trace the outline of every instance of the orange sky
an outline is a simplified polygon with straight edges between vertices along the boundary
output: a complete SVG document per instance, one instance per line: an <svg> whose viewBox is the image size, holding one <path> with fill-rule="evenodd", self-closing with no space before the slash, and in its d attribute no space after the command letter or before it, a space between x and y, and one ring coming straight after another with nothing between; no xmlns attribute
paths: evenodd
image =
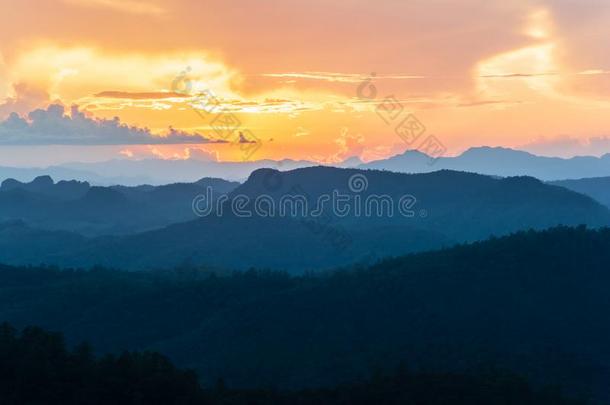
<svg viewBox="0 0 610 405"><path fill-rule="evenodd" d="M169 127L218 139L212 120L216 115L196 96L211 90L223 115L233 114L241 122L238 129L260 145L248 159L291 158L335 162L357 154L366 161L391 155L418 145L432 133L453 154L475 145L525 146L540 153L569 155L581 153L598 154L610 151L589 140L609 136L610 120L610 1L581 1L385 0L378 2L359 0L329 2L320 0L249 1L23 0L0 0L0 119L4 120L10 112L27 113L56 101L68 106L75 104L90 117L107 118L119 117L122 123L149 128L154 134L165 135ZM238 144L217 143L201 145L120 145L103 148L105 156L186 158L195 148L215 159L239 160L245 156ZM395 134L396 125L411 112L425 127L425 133L411 144ZM387 124L378 112L387 96L394 96L404 110ZM362 99L358 92L358 86L373 71L377 98ZM182 72L191 85L188 89L171 85ZM83 149L69 160L86 160Z"/></svg>

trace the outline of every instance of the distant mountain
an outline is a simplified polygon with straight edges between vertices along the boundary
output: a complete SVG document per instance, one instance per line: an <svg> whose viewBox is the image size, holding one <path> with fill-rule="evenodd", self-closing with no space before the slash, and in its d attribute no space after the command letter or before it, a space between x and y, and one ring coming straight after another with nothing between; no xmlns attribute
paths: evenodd
<svg viewBox="0 0 610 405"><path fill-rule="evenodd" d="M497 369L518 372L537 384L560 386L563 392L589 399L591 404L610 402L610 345L609 303L610 277L610 229L595 231L580 227L528 232L449 249L386 260L371 267L359 267L325 275L289 276L279 273L251 271L227 277L211 277L209 270L183 265L170 275L103 271L79 272L0 267L0 318L19 326L34 324L64 332L70 342L89 341L102 352L152 349L166 354L181 367L195 368L209 385L222 376L230 387L252 387L269 386L285 388L315 387L363 378L373 370L391 369L402 362L407 369L443 372L486 370L498 378ZM257 248L281 254L287 244L266 247L262 242ZM154 255L159 245L138 251L139 256ZM236 234L224 244L235 247L236 256L244 244L233 244ZM522 404L513 397L503 397L502 404ZM318 254L314 251L303 251L303 256ZM104 254L114 256L112 248Z"/></svg>
<svg viewBox="0 0 610 405"><path fill-rule="evenodd" d="M44 231L30 228L22 221L8 221L0 224L0 248L2 259L5 263L15 263L19 262L24 263L24 258L29 257L31 262L43 263L46 261L53 262L55 257L61 257L65 254L69 254L70 250L75 246L79 246L86 242L86 238L74 233L63 231Z"/></svg>
<svg viewBox="0 0 610 405"><path fill-rule="evenodd" d="M441 157L435 160L418 151L407 151L401 154L386 159L370 162L357 167L361 168L383 170L406 173L419 173L430 172L445 169L472 172L482 174L505 177L510 176L530 176L545 180L575 179L586 177L606 176L610 175L610 153L599 158L590 156L584 157L575 157L569 159L537 156L527 152L505 148L495 147L476 147L468 150L456 157Z"/></svg>
<svg viewBox="0 0 610 405"><path fill-rule="evenodd" d="M28 184L12 179L5 180L0 187L0 221L21 220L31 227L52 230L61 230L77 232L90 236L139 232L169 225L173 223L195 219L191 203L195 197L205 193L209 186L217 196L225 195L240 184L219 179L205 178L193 183L172 184L158 187L145 185L136 187L117 186L109 187L92 186L88 183L75 181L62 181L55 183L50 176L40 176Z"/></svg>
<svg viewBox="0 0 610 405"><path fill-rule="evenodd" d="M127 174L116 177L110 177L103 174L99 174L83 170L71 169L66 167L56 166L41 168L0 167L0 181L10 179L14 179L23 182L29 182L38 177L45 176L49 176L58 181L65 180L77 180L98 185L103 185L122 184L131 185L146 184L148 177L136 178Z"/></svg>
<svg viewBox="0 0 610 405"><path fill-rule="evenodd" d="M3 255L0 250L0 261L19 264L40 263L87 267L97 264L136 270L167 268L185 263L202 264L233 269L260 267L300 272L358 263L370 263L383 257L438 248L456 243L484 239L492 235L502 235L522 229L543 229L561 224L574 225L585 224L596 227L610 224L610 211L589 197L527 177L499 179L476 174L448 171L412 175L379 171L314 167L285 172L266 169L255 170L246 183L231 191L226 202L213 204L215 211L199 219L133 235L95 238L72 244L60 253L50 248L46 254L27 255L27 239L5 240L5 248L23 252L21 257ZM403 196L408 196L410 215L405 216L395 207L392 214L385 210L374 211L375 215L358 215L354 209L346 213L334 211L330 205L323 205L319 217L290 211L280 215L280 207L287 196L301 194L314 207L320 197L334 193L349 197L353 201L369 202L369 197L387 196L395 206ZM105 218L119 218L129 224L150 213L161 215L165 208L173 209L171 199L155 198L159 203L151 209L142 204L130 206L121 199L134 199L111 189L105 189L104 193L95 190L95 199L88 195L69 210L81 218L92 212L103 223ZM260 196L279 210L265 216L255 210L255 202ZM249 200L239 208L251 212L250 217L234 210L235 202L244 199ZM367 183L360 193L353 191L355 178ZM165 187L141 191L146 195L168 192ZM190 207L191 200L177 199ZM128 207L117 212L119 206ZM170 195L180 195L174 190Z"/></svg>
<svg viewBox="0 0 610 405"><path fill-rule="evenodd" d="M253 171L263 168L285 171L316 166L320 163L304 160L272 160L268 159L242 162L223 162L191 159L145 159L141 160L119 159L102 162L92 162L70 163L44 168L18 168L0 167L0 180L12 178L23 182L30 181L37 176L48 175L58 180L78 180L101 186L117 185L136 186L144 184L159 185L171 183L189 183L194 182L203 176L242 182L246 180ZM427 173L444 169L506 177L515 176L531 176L546 181L592 177L610 176L610 154L599 157L586 156L567 159L561 158L536 156L528 152L498 147L474 147L455 157L441 157L435 160L418 151L409 150L401 154L385 159L364 163L358 157L354 156L328 166L334 167L384 170L405 173Z"/></svg>
<svg viewBox="0 0 610 405"><path fill-rule="evenodd" d="M48 197L55 200L67 201L83 197L89 191L90 187L89 183L85 182L80 182L75 180L67 181L63 180L55 183L51 177L47 176L40 176L28 183L21 182L14 179L8 179L2 182L0 186L0 193L6 192L10 192L14 190L20 190Z"/></svg>
<svg viewBox="0 0 610 405"><path fill-rule="evenodd" d="M570 180L563 180L551 182L549 183L569 189L582 194L587 195L608 207L610 207L610 177L596 177L594 178L589 178Z"/></svg>
<svg viewBox="0 0 610 405"><path fill-rule="evenodd" d="M282 170L291 170L297 168L313 166L318 164L310 161L298 161L287 159L278 161L272 160L264 160L240 162L225 162L207 161L195 159L176 159L172 160L156 159L131 160L126 159L117 159L112 161L93 163L76 163L64 164L58 167L66 169L93 173L97 176L123 180L115 183L126 185L137 185L146 183L156 185L179 182L195 182L203 176L241 182L246 180L251 172L260 168L274 168Z"/></svg>

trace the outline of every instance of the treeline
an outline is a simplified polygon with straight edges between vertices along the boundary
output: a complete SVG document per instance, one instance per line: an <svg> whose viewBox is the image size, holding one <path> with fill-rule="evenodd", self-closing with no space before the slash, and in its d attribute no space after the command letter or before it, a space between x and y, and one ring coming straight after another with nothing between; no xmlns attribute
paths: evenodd
<svg viewBox="0 0 610 405"><path fill-rule="evenodd" d="M491 367L512 371L527 378L535 387L557 385L576 397L610 402L607 386L610 379L610 313L608 295L610 288L610 230L591 230L583 228L558 228L543 232L528 232L450 249L386 260L373 267L351 268L327 274L312 274L296 277L281 273L255 270L227 275L186 265L168 273L145 272L133 273L100 269L85 271L0 266L0 318L22 328L30 324L64 332L69 346L87 340L102 353L119 353L124 350L153 350L168 356L177 366L195 369L204 385L209 386L222 377L229 387L248 388L273 387L283 391L332 386L366 379L374 369L391 370L404 361L410 371L462 374Z"/></svg>
<svg viewBox="0 0 610 405"><path fill-rule="evenodd" d="M28 327L19 333L9 324L0 324L0 404L92 404L145 404L149 405L194 404L389 404L468 404L563 405L579 403L567 400L555 392L539 392L534 390L522 379L511 375L492 373L481 375L433 374L411 374L403 368L390 375L380 374L369 380L326 389L286 392L266 389L256 390L239 390L227 388L221 380L213 387L205 389L201 387L194 372L178 369L163 355L153 352L125 352L117 356L111 355L96 357L88 344L81 344L71 350L66 347L61 334L48 332L38 327Z"/></svg>

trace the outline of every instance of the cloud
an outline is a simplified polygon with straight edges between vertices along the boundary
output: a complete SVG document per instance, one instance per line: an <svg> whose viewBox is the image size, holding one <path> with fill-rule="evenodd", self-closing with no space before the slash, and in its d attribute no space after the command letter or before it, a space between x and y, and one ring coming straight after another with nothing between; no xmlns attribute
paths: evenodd
<svg viewBox="0 0 610 405"><path fill-rule="evenodd" d="M119 151L119 154L128 159L139 160L145 159L180 160L191 160L207 162L215 162L219 161L219 156L217 151L211 151L203 147L178 147L170 145L134 145Z"/></svg>
<svg viewBox="0 0 610 405"><path fill-rule="evenodd" d="M160 136L151 133L149 129L130 126L121 123L118 117L110 120L88 117L75 106L71 108L70 115L66 115L63 105L52 104L45 109L38 109L29 113L27 120L14 112L4 121L0 123L0 144L5 145L110 145L185 144L216 143L225 143L225 141L216 141L196 133L189 133L170 127L168 133Z"/></svg>
<svg viewBox="0 0 610 405"><path fill-rule="evenodd" d="M606 75L610 74L610 71L605 70L601 69L589 69L576 73L579 75L589 76L602 75Z"/></svg>
<svg viewBox="0 0 610 405"><path fill-rule="evenodd" d="M264 77L297 79L318 80L322 81L348 83L354 84L359 83L367 79L370 75L348 73L328 72L291 72L287 73L268 73L261 75ZM426 77L424 76L403 74L380 74L378 75L374 73L376 79L400 80L417 79L422 79Z"/></svg>
<svg viewBox="0 0 610 405"><path fill-rule="evenodd" d="M539 138L527 144L516 147L537 155L555 157L562 157L567 158L575 156L601 156L610 152L610 137L604 136L593 137L584 140L574 137L565 136L551 139L545 138Z"/></svg>
<svg viewBox="0 0 610 405"><path fill-rule="evenodd" d="M301 137L310 135L310 131L307 129L301 126L299 126L296 131L294 135L296 137Z"/></svg>
<svg viewBox="0 0 610 405"><path fill-rule="evenodd" d="M63 0L67 3L89 7L104 8L120 12L132 14L159 16L165 14L166 10L159 6L146 1L128 0Z"/></svg>
<svg viewBox="0 0 610 405"><path fill-rule="evenodd" d="M179 85L180 73L189 66L189 79L194 93L212 88L216 94L225 98L238 98L232 90L232 82L239 79L239 74L217 59L204 52L187 50L162 52L122 51L90 46L67 47L48 43L19 49L12 61L8 66L13 82L25 82L46 90L53 100L60 99L65 103L82 105L86 102L113 101L109 98L141 98L145 96L159 96L167 94L174 84ZM100 97L90 96L99 93Z"/></svg>
<svg viewBox="0 0 610 405"><path fill-rule="evenodd" d="M30 86L25 83L19 83L14 85L13 84L14 97L10 97L2 104L0 104L0 119L4 119L14 112L16 113L25 114L33 109L41 107L49 103L49 95L43 90Z"/></svg>
<svg viewBox="0 0 610 405"><path fill-rule="evenodd" d="M3 58L2 52L0 52L0 100L6 99L10 86L8 78L8 70Z"/></svg>
<svg viewBox="0 0 610 405"><path fill-rule="evenodd" d="M472 101L465 101L460 103L455 106L460 107L471 107L486 106L493 105L504 106L523 103L522 101L516 100L476 100Z"/></svg>
<svg viewBox="0 0 610 405"><path fill-rule="evenodd" d="M217 162L219 159L218 153L215 151L210 151L204 148L186 148L185 153L188 159L201 161L212 162Z"/></svg>
<svg viewBox="0 0 610 405"><path fill-rule="evenodd" d="M173 92L137 92L115 91L104 91L95 94L94 97L105 98L113 98L124 99L139 100L146 99L155 100L171 98L184 98L189 96L184 94Z"/></svg>
<svg viewBox="0 0 610 405"><path fill-rule="evenodd" d="M368 162L383 159L400 154L402 154L409 149L407 145L403 142L399 142L389 145L377 145L371 148L367 148L363 153L361 157L363 161Z"/></svg>
<svg viewBox="0 0 610 405"><path fill-rule="evenodd" d="M361 157L364 150L364 136L360 134L349 134L348 128L344 127L341 130L341 134L335 141L339 148L340 149L327 160L331 163L341 162L352 157Z"/></svg>

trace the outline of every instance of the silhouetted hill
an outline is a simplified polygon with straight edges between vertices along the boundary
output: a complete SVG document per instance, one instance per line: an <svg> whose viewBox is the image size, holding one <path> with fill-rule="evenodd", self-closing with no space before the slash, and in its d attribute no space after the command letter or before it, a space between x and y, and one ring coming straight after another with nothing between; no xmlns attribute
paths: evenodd
<svg viewBox="0 0 610 405"><path fill-rule="evenodd" d="M50 176L56 180L63 180L67 181L76 180L99 184L123 184L120 179L112 178L83 170L71 169L58 166L42 168L28 168L0 166L0 179L4 180L15 179L21 182L31 182L34 178L42 176ZM142 184L144 181L127 177L122 180L129 180L129 184Z"/></svg>
<svg viewBox="0 0 610 405"><path fill-rule="evenodd" d="M162 269L170 268L187 262L234 269L245 269L255 266L299 272L307 270L320 270L352 263L369 263L389 255L420 251L452 245L452 241L441 235L405 226L388 226L347 231L340 227L312 222L304 222L289 218L239 218L229 214L222 217L214 216L169 226L162 229L129 236L86 238L74 233L33 229L22 223L11 226L18 229L18 235L8 232L0 234L0 261L13 264L49 264L84 268L100 265L131 270ZM53 241L45 246L45 241Z"/></svg>
<svg viewBox="0 0 610 405"><path fill-rule="evenodd" d="M0 193L15 190L21 190L50 197L54 200L65 201L79 198L85 195L89 189L89 183L76 181L60 181L56 185L50 176L42 176L35 178L31 183L23 183L13 179L8 179L2 182L0 189Z"/></svg>
<svg viewBox="0 0 610 405"><path fill-rule="evenodd" d="M235 269L246 269L253 266L299 272L359 263L371 263L379 258L438 248L460 242L479 240L523 229L543 229L562 224L600 226L610 224L609 210L586 196L527 177L499 179L476 174L448 171L414 175L377 171L315 167L286 172L264 169L254 172L246 183L234 190L225 203L213 206L211 214L199 219L133 235L89 239L68 246L60 252L50 248L35 255L27 254L27 238L4 241L6 247L21 252L22 256L0 252L0 261L15 264L48 264L89 267L97 264L134 270L173 267L186 261ZM180 213L193 217L192 206L193 196L204 192L192 184L178 184L132 192L128 197L118 189L91 189L84 203L80 200L58 217L67 223L74 217L84 219L97 230L120 225L118 229L108 228L106 233L135 228L143 223L151 227L173 219L178 222ZM282 216L281 207L286 196L303 194L313 212L319 198L335 193L347 196L354 205L358 196L362 205L372 196L386 196L393 204L393 212L372 210L370 215L356 214L355 204L347 214L336 211L330 204L322 205L320 217L286 209ZM254 210L256 200L261 196L278 208L266 217ZM414 198L410 216L400 214L398 204L403 196ZM234 211L234 201L248 197L249 202L239 209L250 211L250 217ZM366 189L356 192L349 188L354 177L367 183Z"/></svg>
<svg viewBox="0 0 610 405"><path fill-rule="evenodd" d="M211 389L203 389L192 371L177 369L166 357L154 352L124 352L119 355L95 356L90 345L83 343L72 349L67 348L61 334L48 332L37 327L26 327L20 334L10 324L0 324L0 401L4 404L89 404L93 405L112 404L158 404L162 405L181 404L219 405L272 404L391 404L442 404L449 400L454 404L504 404L518 401L519 405L564 405L581 403L563 398L558 394L534 389L522 378L511 374L492 372L464 375L453 374L413 373L401 367L394 373L376 374L374 378L345 385L305 391L283 392L267 389L245 390L228 388L220 379Z"/></svg>
<svg viewBox="0 0 610 405"><path fill-rule="evenodd" d="M541 229L561 224L570 225L586 224L596 226L610 224L610 211L589 197L558 187L548 185L530 177L495 178L478 174L443 170L431 173L412 175L372 170L338 169L319 166L286 172L263 169L254 172L245 183L232 192L232 196L247 195L252 201L262 195L268 195L277 201L286 194L303 194L307 196L311 206L316 206L316 201L323 195L331 195L335 191L351 197L358 196L364 204L369 196L388 195L394 204L394 215L354 215L354 211L344 217L334 216L335 222L344 226L361 228L369 225L392 224L402 224L446 235L449 239L460 241L483 239L493 234L498 235L529 228ZM401 196L412 195L416 201L412 207L413 217L401 215L397 206ZM350 179L355 180L363 175L366 183L366 190L355 192L349 189ZM329 203L325 212L332 216Z"/></svg>
<svg viewBox="0 0 610 405"><path fill-rule="evenodd" d="M217 196L225 194L237 187L238 183L215 179L205 178L190 184L174 184L163 186L147 186L127 187L123 186L101 187L75 181L61 181L55 184L49 176L39 177L29 183L24 183L11 179L5 180L0 188L0 220L9 220L20 219L32 227L50 230L61 230L77 232L89 236L133 233L162 227L173 223L195 219L192 207L192 201L197 195L204 194L207 187L211 187Z"/></svg>
<svg viewBox="0 0 610 405"><path fill-rule="evenodd" d="M46 258L51 262L54 256L60 257L68 252L75 246L79 246L85 243L86 239L80 235L64 231L43 231L30 228L21 220L0 223L0 249L3 261L10 263L24 263L24 258L30 258L28 262L35 263L39 261L35 257Z"/></svg>
<svg viewBox="0 0 610 405"><path fill-rule="evenodd" d="M527 152L507 148L495 147L476 147L469 149L457 157L441 157L434 160L419 151L407 151L403 153L389 158L371 162L358 166L358 168L385 170L406 173L424 173L444 169L465 171L497 176L532 176L544 180L573 179L587 177L605 176L610 175L610 153L599 158L591 156L575 157L567 159L561 158L537 156Z"/></svg>
<svg viewBox="0 0 610 405"><path fill-rule="evenodd" d="M587 195L608 207L610 207L610 177L598 177L594 178L589 178L570 180L563 180L551 182L552 184L566 188L582 194Z"/></svg>
<svg viewBox="0 0 610 405"><path fill-rule="evenodd" d="M207 270L184 266L172 273L129 273L98 270L86 272L0 267L0 317L19 326L33 324L64 331L70 342L89 340L101 350L152 349L166 354L179 365L196 368L206 382L223 376L230 386L251 387L272 386L288 388L315 387L363 378L373 369L389 370L403 362L410 369L437 372L462 372L491 366L512 370L539 384L559 385L570 393L610 402L607 384L610 377L610 330L607 292L610 288L610 229L595 231L580 227L527 232L436 252L424 253L383 261L372 267L358 267L331 274L291 277L281 273L251 271L227 277L213 277Z"/></svg>

